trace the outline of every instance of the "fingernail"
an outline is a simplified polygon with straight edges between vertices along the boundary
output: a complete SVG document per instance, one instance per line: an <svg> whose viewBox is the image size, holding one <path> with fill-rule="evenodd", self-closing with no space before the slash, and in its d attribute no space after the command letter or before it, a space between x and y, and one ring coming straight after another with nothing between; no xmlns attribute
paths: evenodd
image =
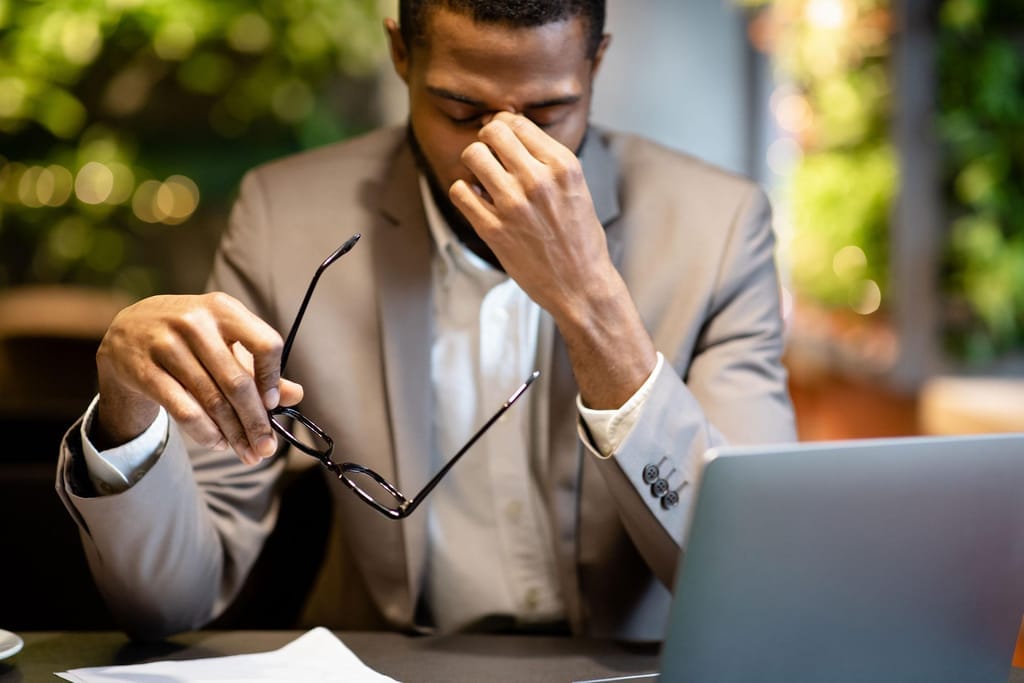
<svg viewBox="0 0 1024 683"><path fill-rule="evenodd" d="M226 451L228 448L228 444L225 439L220 439L212 448L217 451Z"/></svg>
<svg viewBox="0 0 1024 683"><path fill-rule="evenodd" d="M268 410L277 407L280 400L280 393L278 388L274 387L266 391L263 397L265 406Z"/></svg>
<svg viewBox="0 0 1024 683"><path fill-rule="evenodd" d="M259 453L261 457L267 457L272 456L276 448L276 442L272 435L266 435L261 437L257 440L256 447L257 453Z"/></svg>

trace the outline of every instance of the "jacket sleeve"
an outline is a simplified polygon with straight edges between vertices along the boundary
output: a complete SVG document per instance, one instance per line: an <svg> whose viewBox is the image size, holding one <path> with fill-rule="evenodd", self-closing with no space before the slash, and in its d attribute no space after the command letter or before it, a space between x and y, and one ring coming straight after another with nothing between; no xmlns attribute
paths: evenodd
<svg viewBox="0 0 1024 683"><path fill-rule="evenodd" d="M99 588L119 624L134 638L153 638L201 627L220 614L237 595L276 520L277 506L274 483L285 467L281 454L254 467L244 465L231 450L219 452L191 445L172 421L165 449L151 469L133 486L117 495L95 496L88 481L81 449L80 421L69 430L61 446L56 482L57 492L78 525L89 565ZM208 288L230 292L259 315L265 315L265 299L261 296L265 243L259 232L264 228L258 182L251 174L245 181L215 263Z"/></svg>
<svg viewBox="0 0 1024 683"><path fill-rule="evenodd" d="M696 485L706 449L722 445L792 441L796 439L793 413L786 386L786 373L782 365L783 333L779 284L774 258L775 243L767 199L760 191L752 189L732 222L718 268L718 276L703 320L691 321L701 329L691 357L681 357L678 348L660 348L667 361L655 381L637 422L613 456L598 463L618 507L623 524L650 568L665 586L671 586L690 516ZM643 476L646 466L655 465L671 493L664 499ZM667 504L675 494L679 502ZM591 448L584 434L584 446Z"/></svg>

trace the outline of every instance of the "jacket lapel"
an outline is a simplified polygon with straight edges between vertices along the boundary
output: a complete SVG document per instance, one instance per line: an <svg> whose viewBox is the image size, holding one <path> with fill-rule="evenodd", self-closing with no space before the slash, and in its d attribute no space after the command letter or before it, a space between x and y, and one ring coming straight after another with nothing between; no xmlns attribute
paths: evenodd
<svg viewBox="0 0 1024 683"><path fill-rule="evenodd" d="M416 495L428 479L431 438L432 394L430 380L430 351L432 336L431 243L419 191L417 171L408 145L401 144L380 194L379 212L383 219L375 232L373 246L374 270L376 276L385 382L394 456L393 480L406 496ZM425 565L427 536L425 511L421 509L405 520L387 523L398 526L403 549L409 595L408 622L412 623Z"/></svg>
<svg viewBox="0 0 1024 683"><path fill-rule="evenodd" d="M548 335L548 340L541 340L540 348L550 350L548 409L548 460L549 472L547 497L551 507L556 543L556 555L560 570L570 624L574 633L583 632L585 610L578 572L578 554L581 537L586 534L587 515L582 514L581 481L584 452L580 446L577 433L577 414L575 400L578 390L564 342L550 318L545 316L549 324L542 326L542 334ZM604 226L613 263L618 267L621 261L621 229L617 220L619 215L617 163L606 146L600 129L591 128L580 154L580 158L597 215Z"/></svg>

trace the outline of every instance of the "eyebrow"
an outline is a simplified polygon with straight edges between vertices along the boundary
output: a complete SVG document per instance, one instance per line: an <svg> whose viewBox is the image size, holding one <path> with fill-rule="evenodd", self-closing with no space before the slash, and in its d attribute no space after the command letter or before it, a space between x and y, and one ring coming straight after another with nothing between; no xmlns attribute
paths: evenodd
<svg viewBox="0 0 1024 683"><path fill-rule="evenodd" d="M431 94L438 97L469 105L481 109L490 109L485 102L442 88L431 86L426 86L427 91ZM573 94L543 100L526 104L523 109L540 109L550 107L574 104L581 100L581 95Z"/></svg>

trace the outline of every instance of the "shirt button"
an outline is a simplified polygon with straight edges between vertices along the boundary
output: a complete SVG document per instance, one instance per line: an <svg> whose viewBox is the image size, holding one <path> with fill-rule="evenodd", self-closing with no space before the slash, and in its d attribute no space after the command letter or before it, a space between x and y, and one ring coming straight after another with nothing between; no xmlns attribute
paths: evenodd
<svg viewBox="0 0 1024 683"><path fill-rule="evenodd" d="M516 499L507 504L505 510L507 519L512 523L517 523L520 521L522 514L522 503Z"/></svg>
<svg viewBox="0 0 1024 683"><path fill-rule="evenodd" d="M523 600L523 605L526 610L531 611L536 610L539 605L539 591L535 588L531 588L526 591Z"/></svg>

